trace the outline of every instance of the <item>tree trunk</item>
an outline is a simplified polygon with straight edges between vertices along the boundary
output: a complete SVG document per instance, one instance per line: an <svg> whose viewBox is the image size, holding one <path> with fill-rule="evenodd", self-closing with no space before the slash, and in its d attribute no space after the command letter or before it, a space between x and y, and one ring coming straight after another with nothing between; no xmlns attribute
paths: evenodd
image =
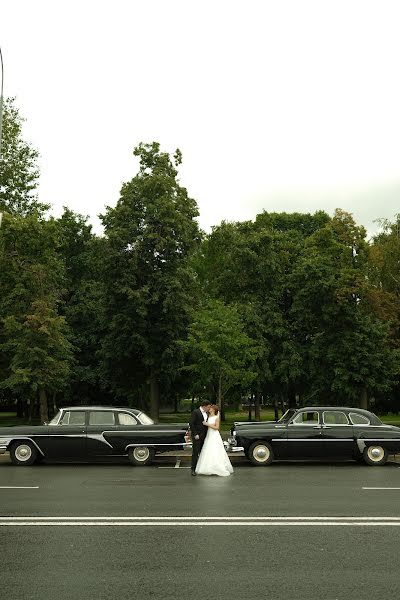
<svg viewBox="0 0 400 600"><path fill-rule="evenodd" d="M194 409L195 397L193 394L191 401L191 411L192 413Z"/></svg>
<svg viewBox="0 0 400 600"><path fill-rule="evenodd" d="M284 412L285 414L286 408L284 398L284 397L283 393L280 397L281 411L283 416Z"/></svg>
<svg viewBox="0 0 400 600"><path fill-rule="evenodd" d="M277 421L279 420L279 416L278 405L276 397L274 397L274 403L273 401L274 411L274 420Z"/></svg>
<svg viewBox="0 0 400 600"><path fill-rule="evenodd" d="M294 388L290 387L289 386L288 395L288 408L295 408L296 406L296 396Z"/></svg>
<svg viewBox="0 0 400 600"><path fill-rule="evenodd" d="M220 409L221 417L221 421L225 421L225 413L224 398L222 392L222 376L220 373L218 383L218 402Z"/></svg>
<svg viewBox="0 0 400 600"><path fill-rule="evenodd" d="M159 417L159 401L160 399L159 384L155 374L153 373L150 378L150 413L152 418L158 423Z"/></svg>
<svg viewBox="0 0 400 600"><path fill-rule="evenodd" d="M178 413L178 406L179 402L178 398L178 394L175 394L174 401L174 412L177 413Z"/></svg>
<svg viewBox="0 0 400 600"><path fill-rule="evenodd" d="M261 394L259 390L257 390L255 396L255 419L256 421L260 421L261 419L260 402L260 398Z"/></svg>
<svg viewBox="0 0 400 600"><path fill-rule="evenodd" d="M362 388L361 392L360 403L360 408L367 410L368 410L368 396L366 388Z"/></svg>
<svg viewBox="0 0 400 600"><path fill-rule="evenodd" d="M28 400L28 410L27 408L28 419L29 423L31 423L33 419L34 410L34 406L35 402L33 398L32 398Z"/></svg>
<svg viewBox="0 0 400 600"><path fill-rule="evenodd" d="M41 387L39 392L40 410L40 420L41 424L42 424L49 421L48 412L48 405L46 392L45 388Z"/></svg>
<svg viewBox="0 0 400 600"><path fill-rule="evenodd" d="M52 402L53 406L52 407L52 417L56 414L57 410L56 399L56 392L53 393Z"/></svg>
<svg viewBox="0 0 400 600"><path fill-rule="evenodd" d="M17 417L19 418L23 418L24 414L24 406L23 401L19 398L18 398L16 406Z"/></svg>

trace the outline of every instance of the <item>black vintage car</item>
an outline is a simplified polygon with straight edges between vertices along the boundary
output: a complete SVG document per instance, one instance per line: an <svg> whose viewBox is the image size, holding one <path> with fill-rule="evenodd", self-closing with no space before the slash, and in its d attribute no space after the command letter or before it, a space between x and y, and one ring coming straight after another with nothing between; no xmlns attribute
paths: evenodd
<svg viewBox="0 0 400 600"><path fill-rule="evenodd" d="M382 423L378 417L371 412L357 408L339 407L306 407L299 409L289 409L279 421L261 422L236 422L231 430L228 449L234 452L244 452L248 459L256 466L268 465L274 460L362 460L369 465L376 466L385 464L389 454L400 453L400 428Z"/></svg>
<svg viewBox="0 0 400 600"><path fill-rule="evenodd" d="M133 465L147 465L151 463L156 453L183 449L188 446L189 437L187 424L155 424L153 420L144 413L136 409L99 406L90 407L72 407L62 408L49 423L41 426L21 426L0 428L0 454L9 451L12 462L17 465L29 465L41 460L94 461L108 457L127 456Z"/></svg>

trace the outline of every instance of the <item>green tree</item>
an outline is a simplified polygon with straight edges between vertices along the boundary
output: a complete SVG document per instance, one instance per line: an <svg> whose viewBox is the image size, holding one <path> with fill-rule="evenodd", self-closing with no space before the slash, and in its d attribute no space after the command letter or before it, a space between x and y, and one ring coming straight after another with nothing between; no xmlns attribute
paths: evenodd
<svg viewBox="0 0 400 600"><path fill-rule="evenodd" d="M385 219L380 221L381 228L377 235L373 238L370 249L368 278L371 283L369 290L369 300L373 313L377 315L379 319L388 325L390 331L389 342L393 348L400 348L400 215L396 215L394 222ZM383 411L400 412L400 383L397 382L389 393L381 394L377 401L377 406Z"/></svg>
<svg viewBox="0 0 400 600"><path fill-rule="evenodd" d="M374 236L371 251L371 261L375 271L372 275L375 284L380 286L386 291L394 293L400 298L400 215L399 213L393 223L388 220L380 220L381 229L378 234Z"/></svg>
<svg viewBox="0 0 400 600"><path fill-rule="evenodd" d="M187 340L180 343L188 355L188 361L183 369L189 371L195 375L201 387L210 387L216 389L216 399L221 409L221 418L225 421L225 397L227 393L234 385L239 385L246 391L258 375L254 369L256 360L262 349L246 334L239 312L234 305L226 305L218 300L210 300L204 307L196 312L193 320L189 327Z"/></svg>
<svg viewBox="0 0 400 600"><path fill-rule="evenodd" d="M379 313L382 319L391 322L393 326L393 336L398 338L398 345L400 345L400 332L399 328L400 324L400 215L397 215L396 220L392 223L387 220L381 221L381 231L373 238L369 254L369 265L368 278L372 286L372 291L371 302L374 307Z"/></svg>
<svg viewBox="0 0 400 600"><path fill-rule="evenodd" d="M177 169L181 162L181 153L177 150L172 161L168 154L160 151L159 143L139 144L134 153L140 160L139 172L133 179L123 185L120 198L115 208L108 207L106 214L102 217L108 242L105 270L105 311L106 333L103 343L103 357L108 380L115 393L128 399L145 384L150 385L150 407L153 417L157 418L160 404L160 383L166 375L176 371L179 361L176 342L184 336L189 319L188 312L194 301L194 276L188 260L201 239L196 219L198 215L196 202L188 196L187 190L179 184Z"/></svg>
<svg viewBox="0 0 400 600"><path fill-rule="evenodd" d="M365 239L365 228L356 225L350 214L337 210L334 217L328 225L308 238L305 250L292 275L290 283L294 299L290 313L297 339L302 340L303 355L308 375L308 397L316 403L357 403L367 409L369 398L376 393L390 389L398 373L398 355L390 346L388 336L389 328L371 310L369 299L370 282L367 277L368 265L368 245Z"/></svg>
<svg viewBox="0 0 400 600"><path fill-rule="evenodd" d="M64 290L64 265L57 251L59 244L59 231L55 219L46 220L34 214L24 216L6 214L0 233L0 273L2 294L0 300L0 345L3 357L1 378L2 386L18 394L36 392L40 397L41 414L46 418L47 408L47 391L58 392L65 387L68 373L67 363L71 361L68 333L64 320L58 313ZM51 373L52 365L58 365L57 370Z"/></svg>
<svg viewBox="0 0 400 600"><path fill-rule="evenodd" d="M37 187L40 173L37 164L39 152L23 139L22 128L24 120L20 115L19 111L15 104L15 98L9 98L4 101L3 112L2 147L0 162L0 211L7 212L14 215L25 215L35 212L42 214L50 206L39 202L35 191Z"/></svg>
<svg viewBox="0 0 400 600"><path fill-rule="evenodd" d="M60 242L58 248L59 256L64 265L64 286L63 301L59 309L61 315L65 317L70 334L70 339L73 346L74 359L71 370L69 386L65 391L70 403L109 403L113 401L103 388L100 349L105 330L104 317L104 288L102 278L104 261L106 256L107 244L105 238L94 236L86 218L64 207L64 214L57 220Z"/></svg>
<svg viewBox="0 0 400 600"><path fill-rule="evenodd" d="M2 349L10 354L11 358L8 377L1 383L2 387L9 388L17 391L28 388L39 395L40 409L40 418L42 422L48 421L48 393L58 393L67 385L72 357L71 345L68 341L65 318L58 315L55 309L51 307L47 299L33 301L29 313L23 317L9 316L4 321L4 336L7 341L2 345Z"/></svg>
<svg viewBox="0 0 400 600"><path fill-rule="evenodd" d="M197 270L204 286L213 297L238 306L248 335L264 349L257 360L257 378L253 385L256 399L256 414L260 394L282 400L287 399L290 405L295 404L297 395L305 391L304 355L302 349L302 340L296 336L290 312L293 301L293 294L290 284L290 277L302 255L307 239L331 220L325 213L318 212L313 215L303 214L263 213L256 217L256 222L224 223L214 229L203 244L202 260L198 260Z"/></svg>

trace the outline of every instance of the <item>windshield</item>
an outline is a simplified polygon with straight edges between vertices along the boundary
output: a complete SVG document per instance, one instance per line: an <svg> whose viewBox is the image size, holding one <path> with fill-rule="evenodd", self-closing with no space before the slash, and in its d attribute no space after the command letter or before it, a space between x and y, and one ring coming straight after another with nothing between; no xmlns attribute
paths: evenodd
<svg viewBox="0 0 400 600"><path fill-rule="evenodd" d="M144 413L143 412L139 414L138 417L141 423L142 424L146 425L150 425L154 424L154 421L148 416Z"/></svg>
<svg viewBox="0 0 400 600"><path fill-rule="evenodd" d="M292 418L296 411L296 409L288 409L282 416L278 421L278 423L288 423L291 418Z"/></svg>
<svg viewBox="0 0 400 600"><path fill-rule="evenodd" d="M53 418L48 424L51 425L57 425L60 417L61 415L61 411L59 410Z"/></svg>

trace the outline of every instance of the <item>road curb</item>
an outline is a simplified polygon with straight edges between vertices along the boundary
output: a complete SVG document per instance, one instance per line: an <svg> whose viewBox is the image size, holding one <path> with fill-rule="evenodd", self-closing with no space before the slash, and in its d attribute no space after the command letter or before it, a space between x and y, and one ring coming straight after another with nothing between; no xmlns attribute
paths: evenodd
<svg viewBox="0 0 400 600"><path fill-rule="evenodd" d="M171 452L166 452L156 456L159 458L179 458L184 460L190 461L191 457L191 451L173 451ZM389 455L388 462L400 464L400 454L396 455ZM5 454L0 455L0 463L10 463L10 455L7 451ZM237 458L235 457L245 458L244 453L232 453L228 452L228 456L231 458ZM306 461L284 461L287 462L308 462ZM327 461L321 461L321 464L328 464ZM319 461L312 461L313 463Z"/></svg>

